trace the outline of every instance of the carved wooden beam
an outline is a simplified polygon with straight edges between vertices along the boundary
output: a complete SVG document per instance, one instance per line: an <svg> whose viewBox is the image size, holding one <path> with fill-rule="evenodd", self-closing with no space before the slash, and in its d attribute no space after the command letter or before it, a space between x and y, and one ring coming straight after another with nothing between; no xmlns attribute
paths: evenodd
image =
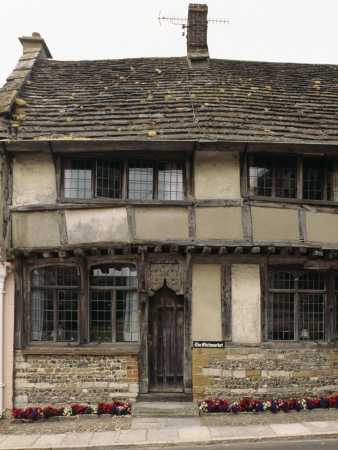
<svg viewBox="0 0 338 450"><path fill-rule="evenodd" d="M237 247L236 247L234 251L234 254L242 254L243 252L243 247L239 247L241 246Z"/></svg>
<svg viewBox="0 0 338 450"><path fill-rule="evenodd" d="M162 251L162 246L157 245L156 247L155 245L154 252L157 253L161 253Z"/></svg>
<svg viewBox="0 0 338 450"><path fill-rule="evenodd" d="M314 258L318 258L323 257L324 252L321 250L320 250L315 249L310 252L310 257Z"/></svg>
<svg viewBox="0 0 338 450"><path fill-rule="evenodd" d="M210 254L211 252L211 247L203 247L202 254L207 255L205 254Z"/></svg>
<svg viewBox="0 0 338 450"><path fill-rule="evenodd" d="M146 253L147 253L148 249L147 246L139 246L138 248L138 252L139 254Z"/></svg>
<svg viewBox="0 0 338 450"><path fill-rule="evenodd" d="M260 247L254 246L256 247L252 247L250 250L250 253L255 254L259 254L260 252Z"/></svg>
<svg viewBox="0 0 338 450"><path fill-rule="evenodd" d="M274 246L269 246L267 249L267 253L270 254L275 254L275 252L276 250Z"/></svg>
<svg viewBox="0 0 338 450"><path fill-rule="evenodd" d="M51 252L47 251L46 251L42 253L43 258L51 258L52 254L51 256Z"/></svg>
<svg viewBox="0 0 338 450"><path fill-rule="evenodd" d="M177 245L172 245L170 248L170 253L178 253L179 251L179 246Z"/></svg>
<svg viewBox="0 0 338 450"><path fill-rule="evenodd" d="M218 254L221 255L227 254L227 248L223 246L222 245L219 249Z"/></svg>
<svg viewBox="0 0 338 450"><path fill-rule="evenodd" d="M185 250L185 253L194 253L195 249L195 246L187 246Z"/></svg>
<svg viewBox="0 0 338 450"><path fill-rule="evenodd" d="M115 255L115 249L110 247L108 247L107 250L108 255Z"/></svg>
<svg viewBox="0 0 338 450"><path fill-rule="evenodd" d="M64 250L59 250L58 253L58 257L60 258L64 258L68 257L68 252Z"/></svg>
<svg viewBox="0 0 338 450"><path fill-rule="evenodd" d="M77 256L85 256L85 253L83 249L79 248L78 248L74 250L74 255Z"/></svg>
<svg viewBox="0 0 338 450"><path fill-rule="evenodd" d="M93 247L91 250L93 256L100 256L101 252L99 251L101 250L96 247Z"/></svg>

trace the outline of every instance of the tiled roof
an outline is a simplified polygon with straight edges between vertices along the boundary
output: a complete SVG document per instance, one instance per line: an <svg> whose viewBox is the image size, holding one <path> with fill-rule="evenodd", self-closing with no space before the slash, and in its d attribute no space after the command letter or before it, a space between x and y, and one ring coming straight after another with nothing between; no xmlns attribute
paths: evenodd
<svg viewBox="0 0 338 450"><path fill-rule="evenodd" d="M24 139L60 139L69 137L95 139L138 140L190 140L201 139L233 141L269 142L322 143L338 144L338 66L235 61L211 59L209 68L188 68L186 57L178 58L146 58L134 59L66 62L51 60L38 60L34 66L29 81L25 83L19 98L25 102L16 101L11 118L0 117L0 139L8 139L8 125L19 124L18 137Z"/></svg>

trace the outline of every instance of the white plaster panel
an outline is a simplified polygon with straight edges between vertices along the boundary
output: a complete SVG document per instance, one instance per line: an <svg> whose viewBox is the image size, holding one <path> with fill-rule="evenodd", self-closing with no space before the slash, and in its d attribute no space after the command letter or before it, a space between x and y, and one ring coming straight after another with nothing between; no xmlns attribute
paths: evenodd
<svg viewBox="0 0 338 450"><path fill-rule="evenodd" d="M196 210L196 235L197 239L243 239L242 224L242 212L241 207L198 207Z"/></svg>
<svg viewBox="0 0 338 450"><path fill-rule="evenodd" d="M187 208L175 207L160 207L152 208L146 207L148 208L136 208L135 211L136 235L136 239L185 239L189 237L188 220L188 212Z"/></svg>
<svg viewBox="0 0 338 450"><path fill-rule="evenodd" d="M195 195L196 199L240 199L240 180L239 157L238 152L203 151L198 151L195 155L195 170L194 174L195 188Z"/></svg>
<svg viewBox="0 0 338 450"><path fill-rule="evenodd" d="M260 343L261 339L261 310L260 299L261 295L260 282L260 269L259 265L233 264L231 269L232 287L232 341L235 343Z"/></svg>
<svg viewBox="0 0 338 450"><path fill-rule="evenodd" d="M192 270L192 340L202 340L217 341L222 340L222 325L221 302L221 264L194 264Z"/></svg>
<svg viewBox="0 0 338 450"><path fill-rule="evenodd" d="M338 243L338 216L334 214L321 213L311 212L306 212L306 218L307 240L310 241L323 242Z"/></svg>
<svg viewBox="0 0 338 450"><path fill-rule="evenodd" d="M252 207L251 210L252 217L253 237L256 240L299 240L299 228L298 211L296 210L271 208L256 207Z"/></svg>
<svg viewBox="0 0 338 450"><path fill-rule="evenodd" d="M68 242L72 244L102 242L129 242L129 232L128 227L127 212L126 208L112 208L110 209L78 210L70 210L65 213L68 237Z"/></svg>
<svg viewBox="0 0 338 450"><path fill-rule="evenodd" d="M12 235L13 247L38 247L55 246L60 245L58 214L56 211L47 211L43 212L22 212L20 213L16 212L12 214Z"/></svg>
<svg viewBox="0 0 338 450"><path fill-rule="evenodd" d="M20 154L15 157L13 163L13 205L17 206L29 204L42 204L55 203L56 199L56 182L54 165L51 156L48 154Z"/></svg>

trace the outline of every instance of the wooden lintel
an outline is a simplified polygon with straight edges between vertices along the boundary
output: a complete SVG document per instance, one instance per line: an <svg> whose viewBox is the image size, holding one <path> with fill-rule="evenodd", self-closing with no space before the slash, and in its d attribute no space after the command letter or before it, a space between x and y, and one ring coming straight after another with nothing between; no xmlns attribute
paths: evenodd
<svg viewBox="0 0 338 450"><path fill-rule="evenodd" d="M64 250L59 250L58 253L58 257L60 258L64 258L68 257L68 252Z"/></svg>
<svg viewBox="0 0 338 450"><path fill-rule="evenodd" d="M115 255L115 249L110 247L106 249L108 250L107 251L108 255Z"/></svg>
<svg viewBox="0 0 338 450"><path fill-rule="evenodd" d="M313 249L310 253L310 257L314 258L318 258L323 257L324 252L321 250Z"/></svg>
<svg viewBox="0 0 338 450"><path fill-rule="evenodd" d="M83 249L79 248L78 248L74 250L74 255L77 256L85 256L85 253Z"/></svg>
<svg viewBox="0 0 338 450"><path fill-rule="evenodd" d="M170 253L178 253L179 251L179 246L177 245L172 245L170 248Z"/></svg>
<svg viewBox="0 0 338 450"><path fill-rule="evenodd" d="M275 254L276 249L275 248L274 246L269 246L267 249L267 253L271 254Z"/></svg>
<svg viewBox="0 0 338 450"><path fill-rule="evenodd" d="M100 256L101 252L99 251L101 250L96 247L93 247L91 250L93 256Z"/></svg>
<svg viewBox="0 0 338 450"><path fill-rule="evenodd" d="M227 254L227 248L223 246L222 245L219 249L218 254L221 255Z"/></svg>
<svg viewBox="0 0 338 450"><path fill-rule="evenodd" d="M338 255L338 252L336 251L329 251L328 253L327 251L326 257L329 259L337 259Z"/></svg>
<svg viewBox="0 0 338 450"><path fill-rule="evenodd" d="M147 246L139 246L138 249L138 253L147 253L148 250Z"/></svg>
<svg viewBox="0 0 338 450"><path fill-rule="evenodd" d="M256 247L252 247L250 250L250 253L255 254L259 254L260 252L260 247L254 246Z"/></svg>
<svg viewBox="0 0 338 450"><path fill-rule="evenodd" d="M195 249L195 246L187 246L185 250L185 253L194 253Z"/></svg>
<svg viewBox="0 0 338 450"><path fill-rule="evenodd" d="M154 252L157 253L161 253L162 251L162 246L157 245L156 247L155 245Z"/></svg>
<svg viewBox="0 0 338 450"><path fill-rule="evenodd" d="M46 251L42 253L43 258L51 258L51 253L52 252Z"/></svg>
<svg viewBox="0 0 338 450"><path fill-rule="evenodd" d="M284 256L290 255L294 252L293 251L292 247L285 247L280 250L280 254Z"/></svg>
<svg viewBox="0 0 338 450"><path fill-rule="evenodd" d="M211 252L211 247L203 247L202 254L210 254Z"/></svg>
<svg viewBox="0 0 338 450"><path fill-rule="evenodd" d="M242 254L243 252L243 247L239 247L241 246L237 247L236 247L234 251L234 254Z"/></svg>

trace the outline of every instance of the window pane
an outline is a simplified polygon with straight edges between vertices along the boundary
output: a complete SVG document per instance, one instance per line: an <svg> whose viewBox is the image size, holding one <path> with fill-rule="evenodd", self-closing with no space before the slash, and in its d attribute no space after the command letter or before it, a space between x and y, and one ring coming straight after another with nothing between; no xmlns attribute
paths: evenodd
<svg viewBox="0 0 338 450"><path fill-rule="evenodd" d="M32 272L32 286L71 286L75 287L78 286L78 275L76 269L73 267L60 267L50 266L52 267L47 267L36 269Z"/></svg>
<svg viewBox="0 0 338 450"><path fill-rule="evenodd" d="M90 280L91 286L117 286L136 287L138 282L137 277L137 273L135 265L114 266L108 265L102 265L91 269L91 276Z"/></svg>
<svg viewBox="0 0 338 450"><path fill-rule="evenodd" d="M73 290L58 290L58 332L57 341L78 341L78 292Z"/></svg>
<svg viewBox="0 0 338 450"><path fill-rule="evenodd" d="M315 273L307 273L302 275L299 279L299 290L324 290L325 286L324 279L319 275Z"/></svg>
<svg viewBox="0 0 338 450"><path fill-rule="evenodd" d="M250 162L249 173L249 177L250 195L266 196L271 197L272 193L272 169L271 162L265 158L253 157Z"/></svg>
<svg viewBox="0 0 338 450"><path fill-rule="evenodd" d="M294 340L294 294L288 293L270 293L269 300L269 339L278 340Z"/></svg>
<svg viewBox="0 0 338 450"><path fill-rule="evenodd" d="M68 160L65 162L64 175L64 196L67 198L92 198L92 162L89 160Z"/></svg>
<svg viewBox="0 0 338 450"><path fill-rule="evenodd" d="M284 272L280 272L271 276L269 280L269 287L270 289L274 289L283 290L281 289L293 290L294 288L294 278L291 274Z"/></svg>
<svg viewBox="0 0 338 450"><path fill-rule="evenodd" d="M302 340L315 340L320 341L324 339L324 294L299 294L299 338Z"/></svg>
<svg viewBox="0 0 338 450"><path fill-rule="evenodd" d="M138 307L138 295L136 291L116 291L116 342L131 342L139 340L139 330Z"/></svg>
<svg viewBox="0 0 338 450"><path fill-rule="evenodd" d="M168 162L159 164L158 179L158 200L184 200L183 174L183 165L179 163Z"/></svg>
<svg viewBox="0 0 338 450"><path fill-rule="evenodd" d="M277 161L276 174L276 196L286 198L297 198L297 169L296 160L281 159Z"/></svg>
<svg viewBox="0 0 338 450"><path fill-rule="evenodd" d="M97 160L96 175L96 194L98 197L115 198L122 198L122 163L119 161L115 161L99 159Z"/></svg>
<svg viewBox="0 0 338 450"><path fill-rule="evenodd" d="M149 200L153 198L153 166L151 163L143 162L132 162L129 164L128 185L128 198L130 199Z"/></svg>
<svg viewBox="0 0 338 450"><path fill-rule="evenodd" d="M323 189L322 166L322 162L319 160L304 160L303 165L303 198L306 199L320 200L323 199Z"/></svg>
<svg viewBox="0 0 338 450"><path fill-rule="evenodd" d="M97 342L112 341L112 320L111 322L112 314L112 293L109 291L95 291L91 291L90 308L90 341L99 341Z"/></svg>
<svg viewBox="0 0 338 450"><path fill-rule="evenodd" d="M33 290L31 297L31 337L33 341L54 341L53 306L53 291L49 290Z"/></svg>
<svg viewBox="0 0 338 450"><path fill-rule="evenodd" d="M327 199L331 201L338 201L338 162L336 161L329 161L328 164L328 186Z"/></svg>

